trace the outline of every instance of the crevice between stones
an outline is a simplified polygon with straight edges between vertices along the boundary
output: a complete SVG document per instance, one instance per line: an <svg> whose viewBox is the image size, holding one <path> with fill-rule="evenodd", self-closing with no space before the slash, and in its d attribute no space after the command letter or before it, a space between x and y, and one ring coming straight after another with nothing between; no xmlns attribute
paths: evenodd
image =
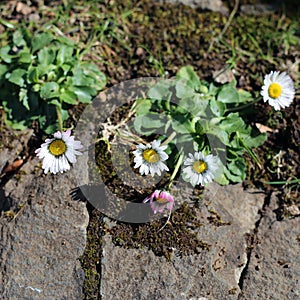
<svg viewBox="0 0 300 300"><path fill-rule="evenodd" d="M264 217L266 208L269 206L272 194L272 191L269 191L265 197L263 206L260 212L259 211L260 217L256 222L252 233L248 235L247 240L247 245L248 243L247 250L247 261L244 268L241 273L239 280L238 285L239 286L241 291L238 297L238 299L242 299L244 282L245 279L247 274L249 265L251 260L252 252L254 248L255 244L257 240L257 236L259 227L263 218Z"/></svg>

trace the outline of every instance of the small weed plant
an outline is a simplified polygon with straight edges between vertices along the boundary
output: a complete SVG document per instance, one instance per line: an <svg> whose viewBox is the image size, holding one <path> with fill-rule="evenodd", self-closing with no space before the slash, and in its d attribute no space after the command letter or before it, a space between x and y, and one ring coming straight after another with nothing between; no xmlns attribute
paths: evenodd
<svg viewBox="0 0 300 300"><path fill-rule="evenodd" d="M82 55L81 51L77 49L73 41L63 36L57 36L46 30L32 34L25 28L14 30L7 44L0 49L0 84L1 94L0 98L5 112L5 120L8 125L15 129L23 129L30 126L34 120L38 121L40 129L46 133L52 133L58 129L62 130L62 124L69 116L68 109L80 103L90 103L92 99L106 84L106 77L98 68L94 63L84 61Z"/></svg>

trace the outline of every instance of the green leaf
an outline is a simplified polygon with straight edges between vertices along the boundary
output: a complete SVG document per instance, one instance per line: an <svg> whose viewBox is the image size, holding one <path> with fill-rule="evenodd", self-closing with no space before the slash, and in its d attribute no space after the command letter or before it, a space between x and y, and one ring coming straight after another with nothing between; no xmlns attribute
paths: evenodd
<svg viewBox="0 0 300 300"><path fill-rule="evenodd" d="M103 89L105 87L106 83L106 77L104 73L100 71L98 67L95 64L91 63L90 63L85 62L81 63L81 68L83 69L84 75L89 77L93 79L94 81L93 88L94 88L99 91Z"/></svg>
<svg viewBox="0 0 300 300"><path fill-rule="evenodd" d="M201 84L200 81L200 79L197 74L194 70L192 66L186 66L184 67L183 67L177 72L176 77L177 79L181 79L185 80L187 85L193 89L196 90L198 90Z"/></svg>
<svg viewBox="0 0 300 300"><path fill-rule="evenodd" d="M267 135L265 133L263 134L259 134L255 136L253 136L253 130L250 134L250 131L249 134L241 133L240 132L239 136L243 141L243 142L246 146L250 148L254 148L259 146L263 144L267 139Z"/></svg>
<svg viewBox="0 0 300 300"><path fill-rule="evenodd" d="M38 83L39 81L39 79L38 68L31 66L28 69L28 74L27 79L29 83Z"/></svg>
<svg viewBox="0 0 300 300"><path fill-rule="evenodd" d="M163 100L167 101L169 99L170 95L171 94L169 89L170 85L171 85L169 81L161 80L163 81L160 81L155 85L149 89L148 94L148 98L152 99Z"/></svg>
<svg viewBox="0 0 300 300"><path fill-rule="evenodd" d="M32 41L32 53L45 47L50 44L50 43L53 39L53 37L51 33L49 32L45 32L43 33L35 35Z"/></svg>
<svg viewBox="0 0 300 300"><path fill-rule="evenodd" d="M92 99L92 97L96 95L97 93L97 91L93 88L86 86L71 86L67 89L72 92L76 94L80 102L85 103L90 103Z"/></svg>
<svg viewBox="0 0 300 300"><path fill-rule="evenodd" d="M224 103L239 103L239 95L236 89L237 88L231 87L231 86L227 84L222 87L218 95L217 96L217 100Z"/></svg>
<svg viewBox="0 0 300 300"><path fill-rule="evenodd" d="M140 99L136 100L136 111L137 115L143 115L148 114L152 106L152 103L153 101L149 99Z"/></svg>
<svg viewBox="0 0 300 300"><path fill-rule="evenodd" d="M55 82L46 82L46 83L42 85L40 92L41 97L45 99L51 99L51 98L59 96L59 85Z"/></svg>
<svg viewBox="0 0 300 300"><path fill-rule="evenodd" d="M30 109L28 101L27 89L21 88L19 94L19 99L27 110L31 110Z"/></svg>
<svg viewBox="0 0 300 300"><path fill-rule="evenodd" d="M18 46L16 47L26 46L26 41L24 40L22 32L20 30L16 30L13 34L13 41L14 45Z"/></svg>
<svg viewBox="0 0 300 300"><path fill-rule="evenodd" d="M55 58L56 54L54 50L53 49L49 47L44 47L46 48L41 49L38 54L38 60L41 66L47 66L53 63L54 63Z"/></svg>
<svg viewBox="0 0 300 300"><path fill-rule="evenodd" d="M179 106L184 108L185 110L186 111L191 112L191 113L194 117L199 116L206 116L206 109L208 105L209 101L199 96L201 95L196 94L195 93L193 97L185 98L180 99L179 104Z"/></svg>
<svg viewBox="0 0 300 300"><path fill-rule="evenodd" d="M145 135L149 135L155 132L157 132L157 129L161 128L165 128L164 127L166 123L159 114L154 113L150 113L150 114L138 116L134 119L134 127L136 131L140 134Z"/></svg>
<svg viewBox="0 0 300 300"><path fill-rule="evenodd" d="M32 60L32 56L29 52L25 51L20 51L19 54L19 62L22 63L28 64L32 62L33 58Z"/></svg>
<svg viewBox="0 0 300 300"><path fill-rule="evenodd" d="M243 120L239 115L238 113L230 113L227 117L222 120L220 124L220 129L225 131L229 134L239 131L244 128L246 126Z"/></svg>
<svg viewBox="0 0 300 300"><path fill-rule="evenodd" d="M223 116L226 110L226 105L224 103L217 101L213 99L209 101L210 108L213 114L219 117Z"/></svg>
<svg viewBox="0 0 300 300"><path fill-rule="evenodd" d="M77 95L74 93L70 91L63 91L65 92L61 92L59 96L60 100L68 104L77 105L78 103L77 99L78 99Z"/></svg>
<svg viewBox="0 0 300 300"><path fill-rule="evenodd" d="M0 49L0 58L5 62L10 64L11 63L12 63L13 58L17 57L15 56L17 55L12 55L8 53L11 51L11 47L8 45L5 46Z"/></svg>
<svg viewBox="0 0 300 300"><path fill-rule="evenodd" d="M66 62L71 60L72 56L74 49L73 47L67 45L61 44L57 54L56 60L58 65L62 65Z"/></svg>
<svg viewBox="0 0 300 300"><path fill-rule="evenodd" d="M194 96L195 92L195 90L191 87L186 84L186 81L182 80L178 80L175 87L176 91L176 96L179 98L183 98L188 99Z"/></svg>
<svg viewBox="0 0 300 300"><path fill-rule="evenodd" d="M3 64L0 64L0 83L1 85L1 80L5 78L5 74L6 74L8 70L8 66Z"/></svg>
<svg viewBox="0 0 300 300"><path fill-rule="evenodd" d="M21 87L25 86L24 85L25 80L24 79L24 75L27 73L26 70L22 69L15 69L10 75L8 79L8 81L9 81Z"/></svg>
<svg viewBox="0 0 300 300"><path fill-rule="evenodd" d="M246 174L246 164L244 158L239 158L227 164L227 169L230 170L231 173L238 176L243 179L245 178Z"/></svg>
<svg viewBox="0 0 300 300"><path fill-rule="evenodd" d="M242 103L254 101L253 100L251 93L250 93L247 91L240 89L238 91L239 99L239 103Z"/></svg>

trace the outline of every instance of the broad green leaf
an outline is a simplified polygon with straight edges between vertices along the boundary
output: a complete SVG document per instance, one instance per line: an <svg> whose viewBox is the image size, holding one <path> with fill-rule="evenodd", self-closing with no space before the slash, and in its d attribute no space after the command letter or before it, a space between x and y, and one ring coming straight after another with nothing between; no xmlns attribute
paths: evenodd
<svg viewBox="0 0 300 300"><path fill-rule="evenodd" d="M246 164L244 158L241 157L235 160L234 160L227 164L227 169L233 174L240 177L240 178L244 179L246 175Z"/></svg>
<svg viewBox="0 0 300 300"><path fill-rule="evenodd" d="M25 51L20 51L19 54L19 62L22 63L28 64L32 62L33 58L32 60L32 56L29 52Z"/></svg>
<svg viewBox="0 0 300 300"><path fill-rule="evenodd" d="M265 133L263 134L259 134L255 136L254 137L252 132L248 134L240 133L239 136L243 141L243 142L246 146L250 148L254 148L259 146L263 144L267 139L267 135Z"/></svg>
<svg viewBox="0 0 300 300"><path fill-rule="evenodd" d="M138 99L136 102L136 111L137 115L141 115L148 114L152 106L152 103L153 101L149 99Z"/></svg>
<svg viewBox="0 0 300 300"><path fill-rule="evenodd" d="M200 81L200 79L197 74L194 70L192 66L187 66L183 67L177 72L176 77L178 79L182 79L186 80L186 84L195 90L198 90L201 84Z"/></svg>
<svg viewBox="0 0 300 300"><path fill-rule="evenodd" d="M67 45L61 44L57 54L56 60L58 65L62 65L66 62L71 60L69 59L73 57L72 56L74 49L73 47Z"/></svg>
<svg viewBox="0 0 300 300"><path fill-rule="evenodd" d="M26 70L22 69L15 69L10 75L8 79L8 81L9 81L21 87L25 86L24 85L25 79L24 81L24 76L27 72Z"/></svg>
<svg viewBox="0 0 300 300"><path fill-rule="evenodd" d="M59 85L55 82L46 82L46 83L42 85L40 92L41 97L45 99L51 99L51 98L59 96Z"/></svg>
<svg viewBox="0 0 300 300"><path fill-rule="evenodd" d="M230 113L229 115L220 122L220 129L225 131L229 134L239 131L245 127L246 126L243 120L239 115L238 113Z"/></svg>
<svg viewBox="0 0 300 300"><path fill-rule="evenodd" d="M240 89L238 90L239 98L239 103L243 103L253 101L253 99L251 93L250 93L244 90Z"/></svg>
<svg viewBox="0 0 300 300"><path fill-rule="evenodd" d="M223 116L226 110L226 105L224 103L217 101L213 99L209 101L210 108L213 114L219 117Z"/></svg>
<svg viewBox="0 0 300 300"><path fill-rule="evenodd" d="M63 91L65 92L61 92L59 96L60 100L66 103L74 105L78 104L77 98L78 100L78 98L76 94L70 91Z"/></svg>
<svg viewBox="0 0 300 300"><path fill-rule="evenodd" d="M208 105L209 101L199 96L201 95L196 94L195 93L193 97L185 98L180 99L179 104L179 106L184 108L186 112L187 111L190 112L194 117L201 116L206 116L206 109Z"/></svg>
<svg viewBox="0 0 300 300"><path fill-rule="evenodd" d="M28 74L27 79L29 83L38 83L39 81L39 79L38 68L31 66L28 69Z"/></svg>
<svg viewBox="0 0 300 300"><path fill-rule="evenodd" d="M73 81L72 85L77 86L91 86L93 83L94 85L94 80L92 78L85 75L83 70L80 66L76 66L73 70L72 83Z"/></svg>
<svg viewBox="0 0 300 300"><path fill-rule="evenodd" d="M164 122L159 114L153 113L154 114L150 114L138 116L134 119L134 126L135 130L140 134L145 135L153 134L151 133L157 132L157 130L164 127L166 123L167 122Z"/></svg>
<svg viewBox="0 0 300 300"><path fill-rule="evenodd" d="M13 42L15 46L19 47L23 46L26 46L26 41L24 40L22 32L20 30L16 30L13 34Z"/></svg>
<svg viewBox="0 0 300 300"><path fill-rule="evenodd" d="M85 75L93 78L97 81L106 81L106 77L105 77L104 73L99 70L98 66L93 63L83 62L80 65L83 70Z"/></svg>
<svg viewBox="0 0 300 300"><path fill-rule="evenodd" d="M3 64L0 64L0 83L3 78L4 80L5 75L8 70L8 66Z"/></svg>
<svg viewBox="0 0 300 300"><path fill-rule="evenodd" d="M8 45L5 46L0 49L0 56L1 60L2 60L7 63L12 63L12 61L16 56L17 55L13 55L9 54L9 53L11 49L12 48Z"/></svg>
<svg viewBox="0 0 300 300"><path fill-rule="evenodd" d="M195 93L195 91L192 87L188 86L184 80L179 80L176 84L175 88L176 90L176 96L179 98L183 98L187 99L192 98L192 97Z"/></svg>
<svg viewBox="0 0 300 300"><path fill-rule="evenodd" d="M169 99L170 95L171 94L169 89L170 85L170 82L163 80L162 80L155 85L149 89L148 94L147 94L150 99L164 100L166 101Z"/></svg>
<svg viewBox="0 0 300 300"><path fill-rule="evenodd" d="M230 182L234 183L238 183L243 181L243 179L245 179L240 176L232 174L226 167L224 170L224 175L228 178Z"/></svg>
<svg viewBox="0 0 300 300"><path fill-rule="evenodd" d="M85 103L90 103L92 99L92 97L96 95L97 93L97 92L94 88L86 86L71 86L67 89L72 92L76 94L80 102Z"/></svg>
<svg viewBox="0 0 300 300"><path fill-rule="evenodd" d="M54 50L50 47L46 47L42 49L41 49L38 54L38 60L40 64L40 65L45 66L55 63L54 62L56 54Z"/></svg>
<svg viewBox="0 0 300 300"><path fill-rule="evenodd" d="M224 103L239 103L239 95L236 89L237 88L232 87L229 85L224 85L221 89L218 95L217 96L217 100Z"/></svg>
<svg viewBox="0 0 300 300"><path fill-rule="evenodd" d="M53 37L51 33L49 32L45 32L40 34L35 35L32 41L32 53L45 47L48 46L53 39Z"/></svg>

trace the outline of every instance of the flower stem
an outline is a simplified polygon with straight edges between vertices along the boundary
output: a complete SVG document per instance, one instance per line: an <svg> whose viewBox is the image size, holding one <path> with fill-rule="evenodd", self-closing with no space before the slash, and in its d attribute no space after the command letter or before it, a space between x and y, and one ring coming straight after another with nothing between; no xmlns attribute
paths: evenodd
<svg viewBox="0 0 300 300"><path fill-rule="evenodd" d="M226 110L226 112L229 112L238 111L248 107L262 100L261 99L259 96L258 98L257 98L251 102L250 102L239 107L234 108Z"/></svg>
<svg viewBox="0 0 300 300"><path fill-rule="evenodd" d="M172 141L175 136L176 136L176 132L174 132L160 145L166 145L171 141Z"/></svg>
<svg viewBox="0 0 300 300"><path fill-rule="evenodd" d="M59 129L62 133L63 129L63 125L61 111L61 107L57 106L56 107L57 116L59 125Z"/></svg>
<svg viewBox="0 0 300 300"><path fill-rule="evenodd" d="M178 159L173 172L169 180L169 182L167 186L167 189L170 189L171 186L173 181L176 176L181 165L183 160L184 154L181 149L180 154L180 155Z"/></svg>

